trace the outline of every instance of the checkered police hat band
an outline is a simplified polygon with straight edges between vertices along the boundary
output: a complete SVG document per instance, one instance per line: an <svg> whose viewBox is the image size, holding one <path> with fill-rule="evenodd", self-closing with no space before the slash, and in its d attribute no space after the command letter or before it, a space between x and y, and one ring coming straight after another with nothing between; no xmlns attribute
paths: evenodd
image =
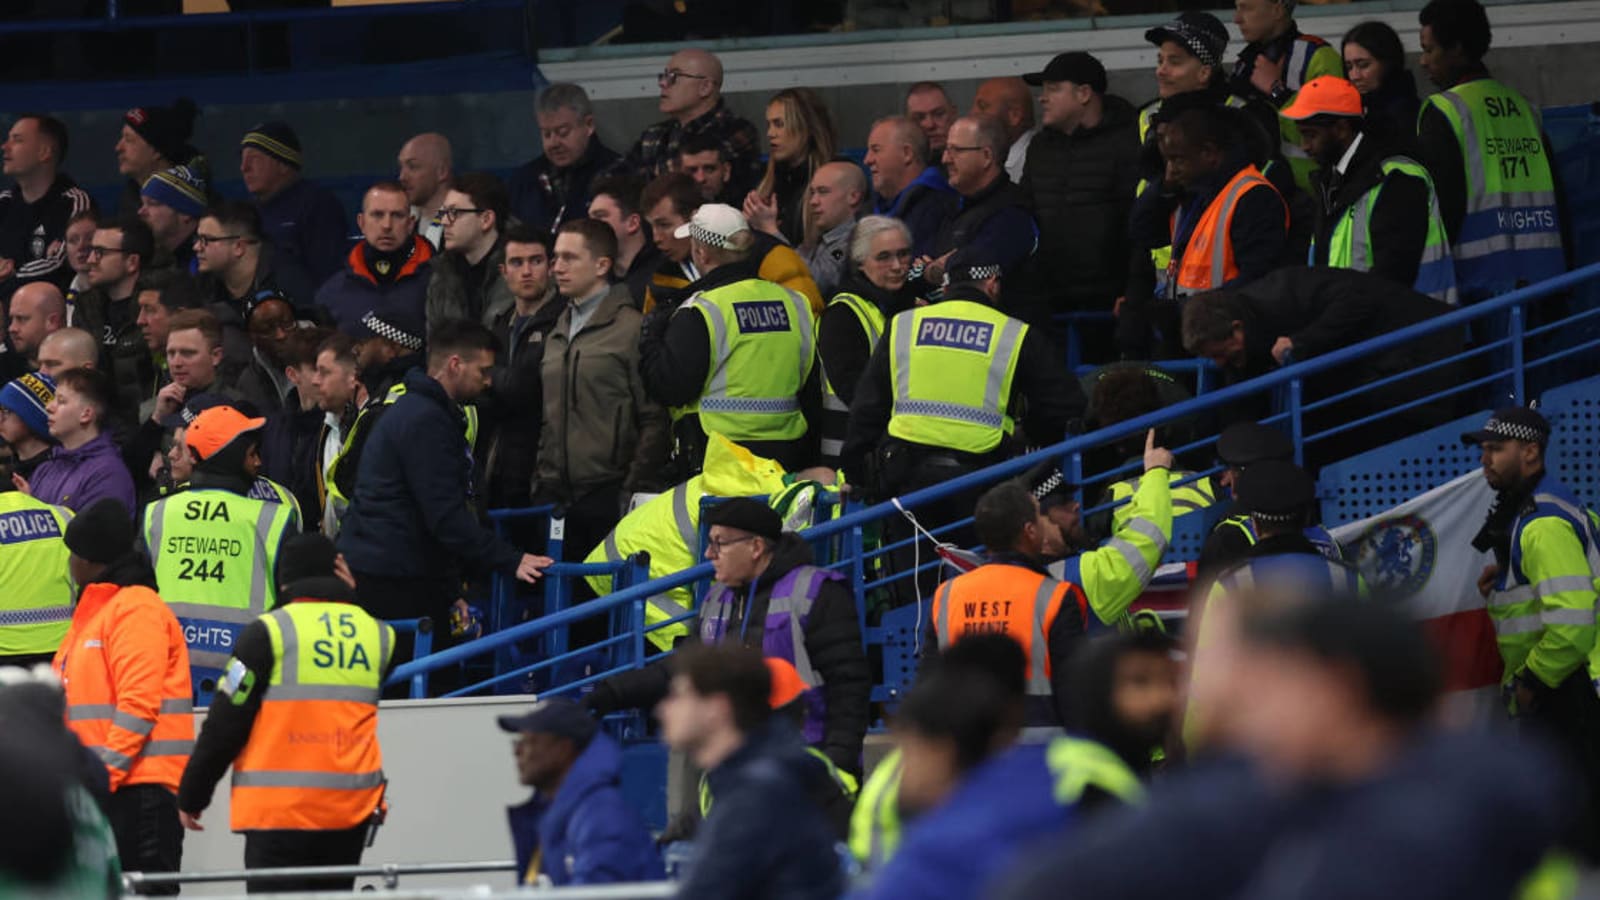
<svg viewBox="0 0 1600 900"><path fill-rule="evenodd" d="M1032 493L1035 499L1043 499L1064 484L1064 478L1058 468L1048 477L1034 487Z"/></svg>
<svg viewBox="0 0 1600 900"><path fill-rule="evenodd" d="M378 336L409 350L421 350L423 346L423 339L410 334L377 317L376 313L368 313L361 321L364 326Z"/></svg>
<svg viewBox="0 0 1600 900"><path fill-rule="evenodd" d="M728 237L708 230L695 223L690 223L690 235L692 239L708 245L724 249L731 249L732 245Z"/></svg>
<svg viewBox="0 0 1600 900"><path fill-rule="evenodd" d="M1184 23L1175 23L1164 27L1180 40L1202 65L1216 67L1219 61L1208 45L1206 38Z"/></svg>
<svg viewBox="0 0 1600 900"><path fill-rule="evenodd" d="M1527 442L1543 443L1547 438L1547 433L1535 427L1517 423L1507 422L1497 419L1491 418L1485 427L1486 432L1505 438Z"/></svg>

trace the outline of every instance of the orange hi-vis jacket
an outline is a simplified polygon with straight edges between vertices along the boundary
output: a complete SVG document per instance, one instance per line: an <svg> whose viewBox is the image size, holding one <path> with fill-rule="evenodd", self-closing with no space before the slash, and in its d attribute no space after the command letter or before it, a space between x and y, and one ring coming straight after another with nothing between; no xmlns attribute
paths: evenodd
<svg viewBox="0 0 1600 900"><path fill-rule="evenodd" d="M377 716L383 676L394 646L393 628L350 603L301 599L278 608L258 620L266 627L274 653L273 667L244 749L234 762L231 799L231 828L236 831L275 830L346 830L366 822L383 802L385 781L377 732Z"/></svg>
<svg viewBox="0 0 1600 900"><path fill-rule="evenodd" d="M176 792L195 738L188 648L180 624L156 592L147 587L94 583L82 589L67 635L51 663L64 685L68 724L85 746L97 753L107 766L112 792L126 785L157 784Z"/></svg>
<svg viewBox="0 0 1600 900"><path fill-rule="evenodd" d="M1172 283L1178 297L1182 298L1219 288L1239 277L1231 236L1231 228L1238 201L1249 190L1264 189L1278 194L1277 190L1255 165L1247 165L1228 182L1207 207L1193 230L1180 258L1175 257L1172 262L1177 271ZM1176 211L1172 215L1173 246L1177 244L1178 215ZM1289 222L1288 206L1284 204L1285 228Z"/></svg>
<svg viewBox="0 0 1600 900"><path fill-rule="evenodd" d="M969 635L1003 633L1017 640L1028 658L1027 696L1047 700L1053 696L1052 671L1048 642L1049 629L1066 602L1075 606L1067 611L1087 625L1088 603L1082 587L1018 565L991 562L943 583L936 591L932 611L934 625L941 650Z"/></svg>

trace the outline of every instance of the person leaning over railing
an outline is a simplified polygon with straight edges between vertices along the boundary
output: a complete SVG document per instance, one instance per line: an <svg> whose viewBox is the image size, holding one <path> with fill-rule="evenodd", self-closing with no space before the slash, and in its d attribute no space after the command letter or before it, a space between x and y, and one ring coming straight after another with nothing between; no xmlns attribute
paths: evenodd
<svg viewBox="0 0 1600 900"><path fill-rule="evenodd" d="M862 646L853 594L840 575L812 566L810 547L799 535L784 532L779 514L760 501L737 497L705 513L710 526L705 557L713 563L716 583L702 603L691 641L709 644L733 643L762 647L766 655L791 661L808 685L806 701L809 711L802 731L807 741L823 750L836 766L855 775L861 772L861 749L868 722L868 702L872 680ZM600 715L618 710L651 708L667 694L671 679L670 663L665 660L603 680L585 699L585 706Z"/></svg>

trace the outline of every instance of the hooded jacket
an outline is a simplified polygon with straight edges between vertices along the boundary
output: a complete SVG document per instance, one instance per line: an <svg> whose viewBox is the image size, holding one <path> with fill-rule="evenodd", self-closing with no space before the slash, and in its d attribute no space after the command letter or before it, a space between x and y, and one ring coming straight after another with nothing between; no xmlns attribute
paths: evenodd
<svg viewBox="0 0 1600 900"><path fill-rule="evenodd" d="M671 431L666 410L646 392L639 368L639 334L641 315L633 306L626 284L613 284L577 335L571 335L572 307L568 302L546 339L540 371L543 420L538 457L538 493L572 502L593 490L620 483L626 493L650 486L666 459Z"/></svg>
<svg viewBox="0 0 1600 900"><path fill-rule="evenodd" d="M852 591L844 582L827 580L820 589L805 628L805 647L814 668L823 679L826 708L823 739L819 747L837 766L852 772L859 772L861 748L868 722L872 677L863 651ZM810 547L798 534L785 533L774 549L771 563L750 587L738 591L731 613L719 631L728 639L738 638L747 647L761 648L763 635L761 626L745 629L744 622L764 623L773 586L793 569L813 562ZM633 671L621 673L598 684L588 705L603 712L621 709L651 709L667 695L672 669L664 660ZM697 640L704 623L697 621L688 640ZM723 794L712 785L720 806Z"/></svg>
<svg viewBox="0 0 1600 900"><path fill-rule="evenodd" d="M400 577L438 578L463 566L474 573L513 572L523 555L480 524L471 509L473 458L465 436L466 414L438 382L420 369L412 369L405 378L406 391L373 428L364 447L349 510L343 520L337 544L353 571Z"/></svg>
<svg viewBox="0 0 1600 900"><path fill-rule="evenodd" d="M52 449L49 459L38 467L30 484L30 493L36 498L53 505L64 506L77 513L103 497L111 497L121 502L131 518L136 508L136 498L133 481L110 434L103 432L73 451L57 445Z"/></svg>
<svg viewBox="0 0 1600 900"><path fill-rule="evenodd" d="M811 799L816 780L829 778L824 768L809 760L799 736L783 722L776 721L747 736L744 745L707 773L707 785L717 801L696 834L694 853L677 895L702 900L736 900L759 897L765 900L834 900L844 892L845 883L832 827Z"/></svg>
<svg viewBox="0 0 1600 900"><path fill-rule="evenodd" d="M1059 310L1107 310L1125 286L1129 248L1128 218L1138 180L1139 145L1136 112L1126 100L1116 96L1105 96L1102 119L1095 125L1067 133L1049 126L1041 129L1030 144L1020 188L1029 201L1039 228L1039 267L1053 306Z"/></svg>
<svg viewBox="0 0 1600 900"><path fill-rule="evenodd" d="M358 242L349 252L345 267L326 280L315 293L315 304L328 312L338 330L352 334L364 315L377 309L405 305L416 311L408 320L421 321L426 315L428 287L431 279L434 252L431 245L420 236L413 236L412 251L391 280L380 280L369 267L365 252L366 242Z"/></svg>
<svg viewBox="0 0 1600 900"><path fill-rule="evenodd" d="M537 874L547 875L555 886L655 881L663 877L662 863L648 830L621 791L621 747L604 732L596 734L577 757L552 797L536 793L527 802L507 809L516 860L519 884L532 884ZM539 873L528 871L536 851L540 856Z"/></svg>

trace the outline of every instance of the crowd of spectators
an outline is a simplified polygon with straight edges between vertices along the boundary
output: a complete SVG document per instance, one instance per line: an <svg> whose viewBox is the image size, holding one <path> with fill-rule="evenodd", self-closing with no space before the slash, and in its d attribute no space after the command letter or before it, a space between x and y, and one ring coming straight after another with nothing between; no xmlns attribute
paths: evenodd
<svg viewBox="0 0 1600 900"><path fill-rule="evenodd" d="M1145 408L1146 381L1104 377L1091 405L1063 350L1072 336L1089 364L1201 357L1235 383L1402 328L1564 271L1568 264L1551 154L1529 101L1488 74L1489 22L1477 0L1435 0L1421 11L1423 68L1442 92L1421 100L1394 30L1374 21L1353 28L1339 47L1297 30L1291 0L1239 0L1235 20L1247 40L1229 71L1227 30L1213 15L1189 11L1145 35L1158 52L1157 98L1141 107L1109 92L1105 66L1089 52L1061 53L1024 77L986 80L964 113L940 83L918 82L863 135L842 134L818 93L799 86L772 95L760 124L738 117L724 99L722 61L701 49L674 52L657 79L661 115L627 149L606 147L582 85L551 84L535 105L542 151L508 178L456 169L447 136L420 132L398 149L396 178L370 185L351 224L333 193L301 175L306 155L291 124L265 121L240 135L236 159L250 199L222 199L212 186L217 162L189 144L197 111L189 101L129 110L114 152L126 183L117 209L98 209L66 173L68 129L44 113L19 116L6 136L0 210L0 292L6 311L0 427L22 493L74 512L110 496L135 520L226 468L238 495L294 510L281 527L333 537L354 577L356 601L381 619L434 618L439 645L476 634L470 584L494 574L534 583L551 563L539 536L489 529L484 510L550 503L562 511L566 560L600 552L635 497L688 484L724 438L789 473L812 473L871 499L927 487ZM858 777L870 682L847 592L820 575L774 513L759 502L710 521L718 584L695 624L707 645L756 616L745 601L791 618L808 690L798 716L834 779ZM702 837L746 847L760 836L747 758L774 739L750 659L690 654L678 669L648 668L594 692L590 710L661 704L667 739L697 759L721 799ZM975 662L956 657L904 705L908 811L956 801L1021 726L1007 711L1034 693L1014 690L1004 647ZM1240 623L1239 652L1268 678L1287 672L1337 699L1352 726L1388 729L1387 750L1428 758L1415 707L1395 708L1343 673L1370 665L1368 641L1401 641L1391 623L1276 612ZM1312 379L1313 399L1446 359L1468 346L1468 334L1443 331ZM1410 403L1460 379L1458 367L1442 365L1309 416L1312 431ZM1452 399L1319 443L1317 464L1457 416ZM248 455L217 457L184 432L199 414L222 405L253 421ZM1016 778L1057 777L1077 746L1004 759ZM816 773L787 758L772 797L795 803ZM966 517L978 498L964 493L920 512L928 526ZM1005 553L1033 559L1049 544L1038 532L1007 531ZM593 736L560 711L549 715L577 757ZM1243 724L1238 745L1273 764L1280 753ZM1077 641L1105 597L1092 589L1068 635ZM918 893L910 876L879 884L877 895ZM1015 897L1040 893L1044 871L1016 881ZM804 882L783 853L772 883ZM699 871L695 897L731 880ZM1172 468L1172 455L1150 447L1146 468ZM1263 411L1241 403L1222 418L1254 421ZM1120 761L1144 774L1149 758L1126 750ZM968 546L984 535L962 528L946 538ZM910 857L938 859L933 839ZM1127 829L1177 828L1157 818Z"/></svg>

